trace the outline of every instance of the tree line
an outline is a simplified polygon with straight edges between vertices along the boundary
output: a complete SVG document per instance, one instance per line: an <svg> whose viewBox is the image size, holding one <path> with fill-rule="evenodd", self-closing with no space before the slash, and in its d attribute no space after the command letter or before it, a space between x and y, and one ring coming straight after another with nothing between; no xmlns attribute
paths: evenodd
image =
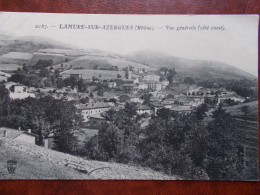
<svg viewBox="0 0 260 195"><path fill-rule="evenodd" d="M243 178L245 167L245 155L244 146L242 140L242 132L235 128L235 123L231 115L226 112L221 106L213 112L213 116L211 122L205 122L207 107L204 103L196 111L190 114L180 114L165 108L158 111L156 116L152 116L148 126L144 128L140 125L142 120L145 120L145 116L139 116L136 112L136 105L132 103L127 103L125 108L118 111L110 110L104 116L108 122L99 129L98 135L87 140L84 148L81 154L91 159L114 162L127 163L149 167L155 170L164 172L168 174L178 175L186 179L213 179L220 180L225 179L238 180Z"/></svg>
<svg viewBox="0 0 260 195"><path fill-rule="evenodd" d="M13 100L9 98L8 91L3 87L5 86L0 86L0 122L1 126L3 126L18 129L19 127L23 130L31 129L33 133L37 135L37 145L43 145L43 139L48 137L51 135L54 139L55 150L67 153L76 154L78 150L76 134L80 129L83 120L80 112L76 108L73 103L68 101L65 99L56 99L47 96L42 98L30 98L30 97L21 100L17 99Z"/></svg>

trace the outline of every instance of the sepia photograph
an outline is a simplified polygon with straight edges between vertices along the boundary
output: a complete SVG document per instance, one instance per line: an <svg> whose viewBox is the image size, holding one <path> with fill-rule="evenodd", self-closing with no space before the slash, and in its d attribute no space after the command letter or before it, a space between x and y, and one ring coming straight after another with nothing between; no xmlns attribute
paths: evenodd
<svg viewBox="0 0 260 195"><path fill-rule="evenodd" d="M259 181L258 98L258 33L259 15L145 15L65 14L0 12L0 180L28 179L51 180L204 180Z"/></svg>

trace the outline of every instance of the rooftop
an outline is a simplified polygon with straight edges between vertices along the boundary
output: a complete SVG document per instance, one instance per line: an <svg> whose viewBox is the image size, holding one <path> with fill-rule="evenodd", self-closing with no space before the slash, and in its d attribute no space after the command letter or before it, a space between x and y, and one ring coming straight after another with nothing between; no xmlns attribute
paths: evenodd
<svg viewBox="0 0 260 195"><path fill-rule="evenodd" d="M172 106L174 107L170 108L170 110L179 112L186 111L191 111L192 109L188 106Z"/></svg>
<svg viewBox="0 0 260 195"><path fill-rule="evenodd" d="M163 107L163 105L161 103L153 102L150 104L155 107Z"/></svg>
<svg viewBox="0 0 260 195"><path fill-rule="evenodd" d="M28 134L26 135L36 136L35 134L26 132L26 131L19 130L6 127L0 127L0 135L3 135L5 130L6 132L7 130L7 138L15 139L17 137L22 134Z"/></svg>
<svg viewBox="0 0 260 195"><path fill-rule="evenodd" d="M105 118L100 115L100 113L97 114L89 116L89 118L101 119L105 120Z"/></svg>
<svg viewBox="0 0 260 195"><path fill-rule="evenodd" d="M111 105L105 102L98 102L94 103L89 103L86 107L86 109L93 109L100 108L104 108L113 107Z"/></svg>
<svg viewBox="0 0 260 195"><path fill-rule="evenodd" d="M151 110L151 108L147 105L140 105L139 104L138 109L143 110Z"/></svg>

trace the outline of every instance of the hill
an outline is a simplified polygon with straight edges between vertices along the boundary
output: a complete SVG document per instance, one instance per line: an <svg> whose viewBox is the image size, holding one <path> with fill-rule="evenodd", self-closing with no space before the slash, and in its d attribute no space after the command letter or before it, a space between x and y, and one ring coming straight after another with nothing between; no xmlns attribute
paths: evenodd
<svg viewBox="0 0 260 195"><path fill-rule="evenodd" d="M131 66L135 68L139 68L151 69L151 67L144 65L140 63L133 62L117 56L111 55L108 53L90 53L86 56L80 57L76 59L71 61L70 64L74 68L79 68L92 69L95 67L93 66L98 66L100 68L112 68L113 66L117 66L121 71L124 68Z"/></svg>
<svg viewBox="0 0 260 195"><path fill-rule="evenodd" d="M258 132L258 101L255 101L247 103L233 106L226 107L227 112L228 112L234 117L235 121L235 126L237 127L237 131L241 133L243 138L243 140L245 147L246 158L245 161L246 168L245 173L245 179L250 180L258 180L259 176L259 162L258 164L259 158L258 154L259 156L258 148L259 150L258 142L259 144L258 137L259 139ZM242 106L248 106L248 113L245 115L241 110Z"/></svg>
<svg viewBox="0 0 260 195"><path fill-rule="evenodd" d="M194 78L205 79L219 78L230 79L238 79L245 78L252 79L256 78L252 75L228 64L216 61L197 60L193 60L182 58L176 57L171 55L156 51L152 50L142 50L144 51L139 51L131 53L125 56L128 59L140 63L142 63L154 68L159 69L160 67L175 68L178 75L181 76L190 76Z"/></svg>
<svg viewBox="0 0 260 195"><path fill-rule="evenodd" d="M125 58L119 55L97 50L92 49L84 50L75 46L70 45L47 38L43 37L33 36L17 37L5 34L0 34L0 70L16 70L17 68L21 68L23 64L30 65L35 65L38 60L53 60L54 64L58 67L62 64L69 66L67 67L77 68L92 69L96 66L103 69L108 69L117 66L121 70L126 67L131 66L136 68L140 68L151 69L150 67L142 64L126 60Z"/></svg>
<svg viewBox="0 0 260 195"><path fill-rule="evenodd" d="M0 145L1 149L0 152L1 156L0 161L0 178L3 179L147 179L170 180L181 179L175 176L170 176L144 168L116 163L103 162L90 160L86 160L82 158L48 149L35 145L33 145L11 139L4 138L0 138ZM17 166L15 174L11 175L7 172L6 165L7 160L17 160Z"/></svg>
<svg viewBox="0 0 260 195"><path fill-rule="evenodd" d="M47 38L35 36L30 36L18 37L10 35L4 34L0 34L0 70L15 70L22 67L22 64L29 64L30 60L34 57L34 53L40 51L38 50L49 48L54 49L69 49L70 45L63 43Z"/></svg>

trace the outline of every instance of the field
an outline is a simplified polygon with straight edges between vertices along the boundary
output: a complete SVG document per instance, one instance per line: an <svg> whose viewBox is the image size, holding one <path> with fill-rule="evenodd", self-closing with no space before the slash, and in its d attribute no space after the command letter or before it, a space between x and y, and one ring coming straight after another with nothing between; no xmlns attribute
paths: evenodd
<svg viewBox="0 0 260 195"><path fill-rule="evenodd" d="M129 61L128 61L123 58L112 56L108 55L110 54L105 54L108 56L104 56L106 55L104 54L100 55L90 55L81 57L71 61L70 64L71 64L73 68L81 68L89 69L87 68L93 69L95 65L96 65L101 68L109 68L113 66L117 66L121 71L124 68L131 66L135 68L140 68L151 69L151 68L145 65Z"/></svg>
<svg viewBox="0 0 260 195"><path fill-rule="evenodd" d="M227 111L232 114L235 118L236 123L236 127L243 133L243 139L245 146L246 157L245 162L246 166L245 175L245 179L252 180L254 180L258 179L259 173L258 174L259 169L259 165L258 160L259 160L258 153L259 155L258 148L259 150L258 142L259 144L258 135L258 103L259 102L255 101L254 102L228 107L227 106ZM242 113L241 108L244 104L245 105L249 106L249 112L246 116Z"/></svg>
<svg viewBox="0 0 260 195"><path fill-rule="evenodd" d="M17 64L0 64L0 71L14 71L18 69L18 68L22 68L22 66Z"/></svg>
<svg viewBox="0 0 260 195"><path fill-rule="evenodd" d="M116 79L118 74L123 78L125 78L125 72L123 71L118 71L100 70L82 69L83 70L78 69L76 70L70 70L63 73L64 74L82 74L82 78L85 79L92 79L93 75L95 78L104 79Z"/></svg>

